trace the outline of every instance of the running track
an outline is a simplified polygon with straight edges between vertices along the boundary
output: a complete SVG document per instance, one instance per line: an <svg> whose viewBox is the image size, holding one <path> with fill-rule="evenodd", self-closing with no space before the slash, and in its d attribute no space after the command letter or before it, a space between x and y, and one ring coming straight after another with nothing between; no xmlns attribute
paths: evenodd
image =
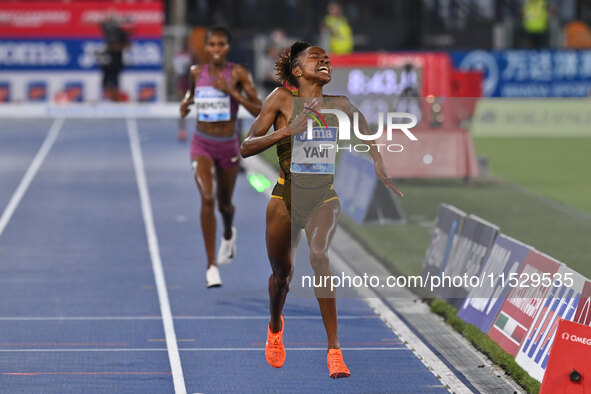
<svg viewBox="0 0 591 394"><path fill-rule="evenodd" d="M220 268L224 285L218 289L205 289L204 253L198 217L199 199L188 161L188 145L176 142L176 120L94 119L11 119L0 122L0 361L0 391L14 393L47 392L51 393L318 392L371 392L430 393L448 392L429 370L359 298L338 299L340 342L353 377L339 380L329 379L326 364L326 338L315 299L289 296L285 309L287 360L282 370L267 366L263 350L268 322L267 279L270 272L264 247L264 219L267 197L251 188L244 176L238 178L235 195L238 256L231 265Z"/></svg>

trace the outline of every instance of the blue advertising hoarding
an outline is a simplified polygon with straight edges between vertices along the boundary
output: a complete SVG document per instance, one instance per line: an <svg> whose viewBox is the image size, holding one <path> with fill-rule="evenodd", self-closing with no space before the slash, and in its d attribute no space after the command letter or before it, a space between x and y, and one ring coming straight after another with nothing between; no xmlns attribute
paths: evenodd
<svg viewBox="0 0 591 394"><path fill-rule="evenodd" d="M377 182L374 167L372 161L359 155L346 151L344 151L340 158L334 181L334 188L340 198L342 212L346 214L354 220L357 224L362 224L369 209Z"/></svg>
<svg viewBox="0 0 591 394"><path fill-rule="evenodd" d="M508 278L510 274L519 272L531 248L524 244L503 234L498 234L485 259L479 274L481 286L472 288L459 311L458 316L468 323L476 325L484 333L489 331L499 311L511 288L501 283L503 278Z"/></svg>
<svg viewBox="0 0 591 394"><path fill-rule="evenodd" d="M86 71L99 69L100 53L104 47L104 42L100 40L78 39L20 39L0 41L0 69L7 71L15 70L24 71L62 71L67 70ZM163 62L162 43L160 39L134 39L129 49L125 50L123 59L126 71L161 71Z"/></svg>
<svg viewBox="0 0 591 394"><path fill-rule="evenodd" d="M483 95L487 97L588 97L591 91L591 50L519 50L493 51L476 50L472 51L450 51L454 67L463 70L478 70L484 72Z"/></svg>

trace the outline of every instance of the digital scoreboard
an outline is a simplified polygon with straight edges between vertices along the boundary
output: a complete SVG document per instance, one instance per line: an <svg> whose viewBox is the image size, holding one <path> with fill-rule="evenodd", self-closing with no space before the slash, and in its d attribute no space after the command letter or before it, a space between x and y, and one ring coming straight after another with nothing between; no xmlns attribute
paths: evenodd
<svg viewBox="0 0 591 394"><path fill-rule="evenodd" d="M419 102L421 87L421 69L409 64L396 67L334 67L331 81L325 88L326 94L342 95L347 96L351 101L365 116L369 124L376 125L378 121L378 114L390 112L407 112L412 113L420 119L421 112Z"/></svg>

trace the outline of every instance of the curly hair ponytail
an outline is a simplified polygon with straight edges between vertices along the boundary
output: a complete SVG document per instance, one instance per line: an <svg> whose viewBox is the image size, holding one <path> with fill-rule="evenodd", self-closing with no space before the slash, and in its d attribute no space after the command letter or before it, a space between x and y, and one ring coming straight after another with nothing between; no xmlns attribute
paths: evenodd
<svg viewBox="0 0 591 394"><path fill-rule="evenodd" d="M286 51L280 55L280 57L276 60L274 69L276 70L276 74L280 81L283 83L287 82L290 86L298 87L298 82L296 77L292 74L292 70L299 65L298 57L306 48L313 46L306 42L296 41L291 47L289 51Z"/></svg>

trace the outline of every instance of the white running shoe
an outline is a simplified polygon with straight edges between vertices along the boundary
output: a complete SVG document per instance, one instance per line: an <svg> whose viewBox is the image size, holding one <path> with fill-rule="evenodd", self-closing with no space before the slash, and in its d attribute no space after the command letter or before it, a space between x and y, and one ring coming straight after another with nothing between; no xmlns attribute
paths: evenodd
<svg viewBox="0 0 591 394"><path fill-rule="evenodd" d="M221 278L220 276L218 267L216 265L212 265L207 269L206 274L206 282L207 288L216 287L220 287L222 284Z"/></svg>
<svg viewBox="0 0 591 394"><path fill-rule="evenodd" d="M224 265L228 264L232 261L235 256L236 252L236 228L232 226L232 234L231 238L227 241L222 235L222 238L218 252L217 261L218 265Z"/></svg>

